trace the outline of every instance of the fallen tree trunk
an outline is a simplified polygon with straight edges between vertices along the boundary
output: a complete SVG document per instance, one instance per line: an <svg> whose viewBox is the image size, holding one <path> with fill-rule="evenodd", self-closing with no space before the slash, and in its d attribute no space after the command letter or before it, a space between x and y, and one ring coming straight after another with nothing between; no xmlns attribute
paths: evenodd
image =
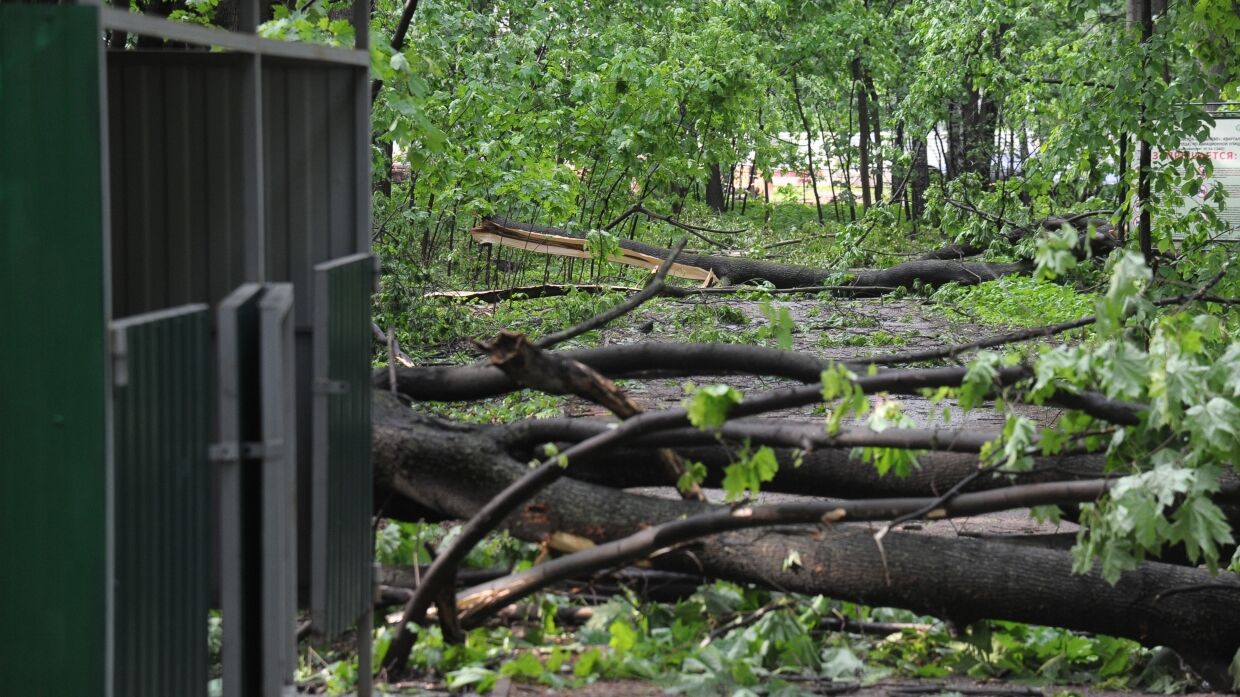
<svg viewBox="0 0 1240 697"><path fill-rule="evenodd" d="M855 272L844 284L857 287L855 295L878 295L884 292L874 288L912 287L915 283L932 286L953 282L968 285L1030 270L1030 266L1020 263L997 264L964 262L948 260L915 260L884 269ZM756 280L768 281L777 288L786 288L823 285L834 273L824 269L804 266L780 264L741 257L717 256L682 253L677 257L678 265L708 270L724 284L735 284ZM505 234L531 233L581 239L581 236L558 228L528 224L497 217L483 220L475 230L475 237L481 240L501 238ZM631 240L620 239L621 248L659 261L671 254L669 249Z"/></svg>
<svg viewBox="0 0 1240 697"><path fill-rule="evenodd" d="M725 373L737 373L781 377L808 383L816 381L831 362L804 354L752 346L717 344L632 344L555 353L580 362L609 378L698 376ZM395 369L397 391L414 401L450 401L479 399L501 395L518 389L518 385L493 366L469 365ZM1136 425L1145 405L1109 399L1099 393L1065 391L1051 396L1047 402L1082 411L1115 424ZM893 393L910 394L925 386L924 379L959 381L967 371L963 368L931 368L899 373L908 379L883 387ZM953 354L956 348L948 347L942 350L922 351L859 359L843 363L855 369L865 366L928 360L936 356ZM1003 384L1012 384L1033 374L1026 367L1004 369ZM390 379L387 371L375 374L376 387L388 388ZM975 347L988 342L973 342ZM879 371L884 376L894 371Z"/></svg>
<svg viewBox="0 0 1240 697"><path fill-rule="evenodd" d="M1240 643L1240 582L1196 569L1146 562L1111 586L1095 573L1073 575L1071 556L1065 552L959 538L892 532L878 545L866 527L837 525L787 527L729 532L653 557L657 567L877 605L895 606L965 622L983 618L1016 620L1128 637L1150 644L1174 648L1217 688L1227 687L1227 666ZM407 501L404 512L425 511L436 516L469 517L529 469L509 456L503 443L486 430L418 416L388 393L374 393L374 456L377 487ZM705 503L638 496L563 478L542 490L505 519L505 525L515 536L540 541L558 532L601 542L624 537L655 524L718 509ZM799 554L801 565L784 564L792 550Z"/></svg>

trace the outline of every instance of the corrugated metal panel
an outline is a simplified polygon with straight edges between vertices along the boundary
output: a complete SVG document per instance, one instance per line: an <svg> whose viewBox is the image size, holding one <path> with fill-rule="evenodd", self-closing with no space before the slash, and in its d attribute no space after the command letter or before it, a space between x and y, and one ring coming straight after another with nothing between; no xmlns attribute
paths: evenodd
<svg viewBox="0 0 1240 697"><path fill-rule="evenodd" d="M310 298L313 265L352 253L366 251L366 247L358 248L357 206L369 207L369 198L359 200L359 190L369 194L369 180L359 188L357 158L369 159L369 144L356 144L357 118L354 97L358 73L354 69L267 59L263 63L265 162L268 184L266 204L267 218L267 280L293 282L299 297ZM312 306L308 303L297 303L298 326L307 327L312 323Z"/></svg>
<svg viewBox="0 0 1240 697"><path fill-rule="evenodd" d="M372 255L358 254L316 266L314 444L311 613L315 629L329 638L352 626L372 602L372 473L370 427L370 301L374 280L374 263Z"/></svg>
<svg viewBox="0 0 1240 697"><path fill-rule="evenodd" d="M207 625L210 534L208 523L210 484L207 457L207 436L210 423L208 382L209 366L209 315L206 305L191 305L135 317L112 324L114 443L114 608L114 694L125 697L205 696L207 681Z"/></svg>
<svg viewBox="0 0 1240 697"><path fill-rule="evenodd" d="M257 697L280 694L292 686L296 660L296 471L292 289L290 284L243 284L219 306L219 440L214 446L220 477L221 584L224 635L223 686L225 697Z"/></svg>
<svg viewBox="0 0 1240 697"><path fill-rule="evenodd" d="M94 7L0 3L0 319L0 468L4 468L0 491L0 610L0 694L98 696L105 688L105 481L107 401L104 292L105 216L102 188L99 29Z"/></svg>
<svg viewBox="0 0 1240 697"><path fill-rule="evenodd" d="M112 197L113 315L125 316L190 302L216 303L246 278L242 194L242 119L238 107L241 97L243 58L226 54L124 51L108 53L108 68Z"/></svg>

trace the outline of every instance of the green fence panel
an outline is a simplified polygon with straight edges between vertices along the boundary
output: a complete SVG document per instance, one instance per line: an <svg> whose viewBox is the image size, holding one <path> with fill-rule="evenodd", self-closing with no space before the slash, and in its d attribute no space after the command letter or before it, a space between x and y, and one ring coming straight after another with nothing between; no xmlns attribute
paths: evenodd
<svg viewBox="0 0 1240 697"><path fill-rule="evenodd" d="M209 522L211 488L208 466L208 435L211 421L209 315L206 305L188 305L112 323L114 446L114 478L113 681L115 697L190 697L207 694L207 632L211 537Z"/></svg>
<svg viewBox="0 0 1240 697"><path fill-rule="evenodd" d="M0 3L0 398L0 551L0 694L102 696L105 686L106 377L101 140L99 72L100 43L96 7Z"/></svg>
<svg viewBox="0 0 1240 697"><path fill-rule="evenodd" d="M313 450L313 495L311 611L314 628L329 638L354 625L372 602L373 546L371 520L373 503L370 421L371 378L370 299L374 283L374 258L367 254L357 254L317 265L315 289Z"/></svg>

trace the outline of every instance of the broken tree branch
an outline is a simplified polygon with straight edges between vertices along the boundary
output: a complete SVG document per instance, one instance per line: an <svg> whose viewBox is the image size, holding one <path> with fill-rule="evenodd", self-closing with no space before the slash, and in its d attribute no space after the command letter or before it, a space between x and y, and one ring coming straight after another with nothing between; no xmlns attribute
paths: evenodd
<svg viewBox="0 0 1240 697"><path fill-rule="evenodd" d="M636 309L649 300L659 295L666 287L666 277L677 257L683 250L687 242L687 237L682 237L673 247L656 272L648 285L640 292L621 303L587 320L576 326L546 335L538 339L534 344L537 348L547 349L574 337L605 325L618 318Z"/></svg>

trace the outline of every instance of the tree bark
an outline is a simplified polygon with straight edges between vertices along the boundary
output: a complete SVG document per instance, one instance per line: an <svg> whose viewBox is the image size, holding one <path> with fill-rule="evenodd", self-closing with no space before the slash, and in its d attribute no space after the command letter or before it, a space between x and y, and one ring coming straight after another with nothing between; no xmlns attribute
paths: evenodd
<svg viewBox="0 0 1240 697"><path fill-rule="evenodd" d="M926 138L921 137L914 141L913 172L910 183L911 203L911 209L912 217L916 220L920 220L925 212L925 195L930 185L930 173L928 161L928 148Z"/></svg>
<svg viewBox="0 0 1240 697"><path fill-rule="evenodd" d="M864 80L864 73L861 57L856 55L851 64L851 69L853 84L853 89L856 95L858 118L859 144L859 161L858 166L861 179L863 209L869 209L872 203L870 183L869 157L870 151L869 145L870 131L869 119L868 94Z"/></svg>
<svg viewBox="0 0 1240 697"><path fill-rule="evenodd" d="M709 170L709 175L707 179L705 199L708 206L717 213L723 213L726 209L726 201L724 196L721 169L720 165L716 163L711 163Z"/></svg>
<svg viewBox="0 0 1240 697"><path fill-rule="evenodd" d="M1227 666L1240 643L1234 629L1240 618L1240 582L1191 568L1148 562L1125 575L1112 587L1095 572L1073 575L1071 555L1061 551L896 531L884 536L880 547L867 526L805 526L724 533L656 555L651 562L656 567L876 605L894 606L965 622L981 619L1005 619L1122 636L1174 649L1218 689L1227 687ZM529 470L483 429L417 415L388 393L374 392L374 454L376 487L402 501L402 516L470 517L496 493ZM564 478L540 492L506 519L505 526L521 539L544 540L556 531L600 542L627 536L651 525L718 508L705 503L639 496ZM800 566L783 563L793 550L801 557Z"/></svg>

